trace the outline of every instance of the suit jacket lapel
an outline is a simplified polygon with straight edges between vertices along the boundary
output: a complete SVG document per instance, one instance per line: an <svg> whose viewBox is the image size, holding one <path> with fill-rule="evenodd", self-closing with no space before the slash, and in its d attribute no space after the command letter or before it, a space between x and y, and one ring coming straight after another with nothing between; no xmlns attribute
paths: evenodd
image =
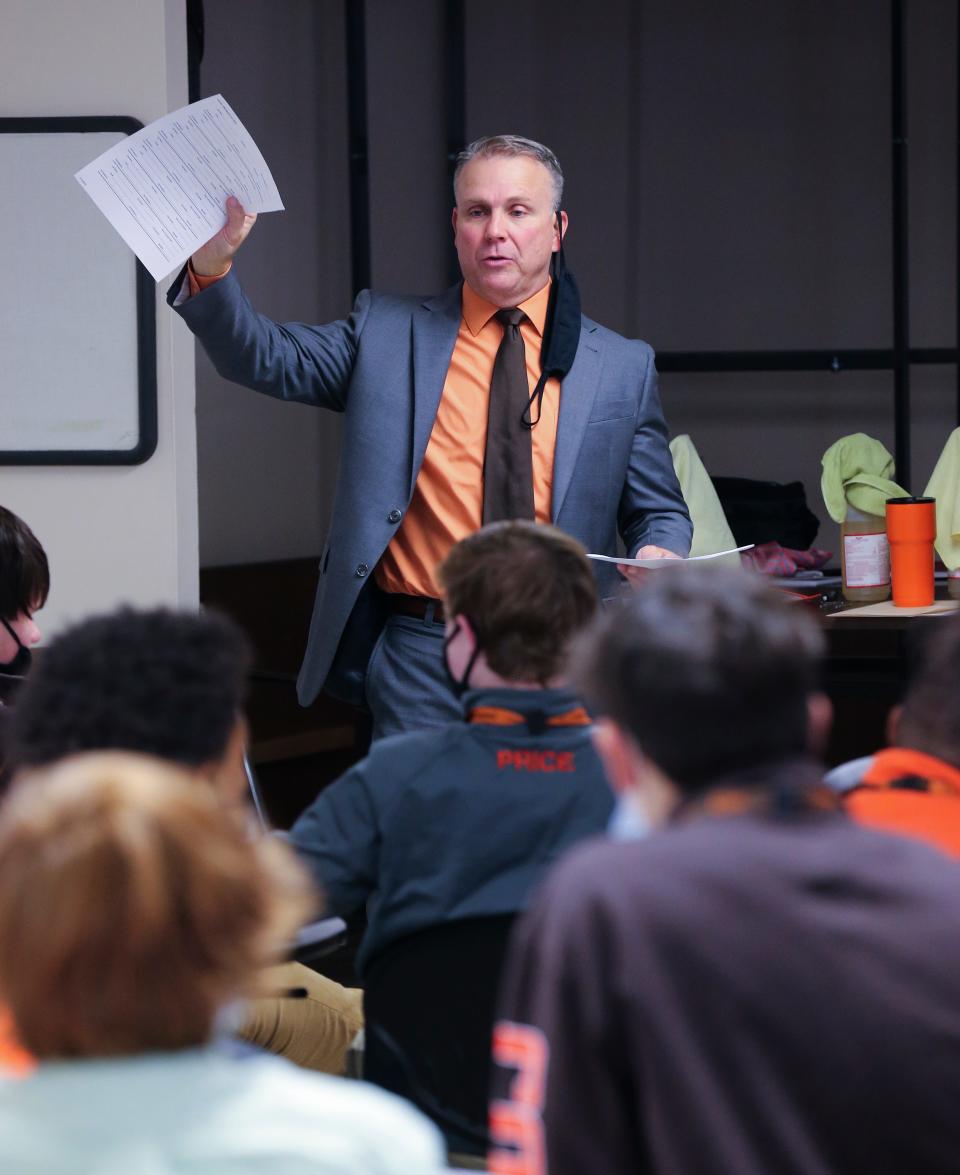
<svg viewBox="0 0 960 1175"><path fill-rule="evenodd" d="M459 283L440 295L426 300L415 310L412 320L413 356L413 432L411 453L412 459L408 491L408 497L412 495L415 482L420 469L436 416L462 317L461 285Z"/></svg>
<svg viewBox="0 0 960 1175"><path fill-rule="evenodd" d="M552 519L556 522L572 480L574 469L599 385L601 357L594 324L584 321L581 325L580 341L573 367L562 382L553 475L552 504Z"/></svg>

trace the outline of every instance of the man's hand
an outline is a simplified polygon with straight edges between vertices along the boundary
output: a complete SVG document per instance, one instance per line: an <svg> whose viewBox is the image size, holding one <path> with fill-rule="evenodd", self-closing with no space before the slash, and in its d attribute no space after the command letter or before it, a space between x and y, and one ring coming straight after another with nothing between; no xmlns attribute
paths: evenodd
<svg viewBox="0 0 960 1175"><path fill-rule="evenodd" d="M641 548L631 557L637 559L663 559L678 560L682 557L669 550L653 545L646 545ZM653 573L648 569L623 565L618 565L618 570L627 580L633 588L639 587L647 576Z"/></svg>
<svg viewBox="0 0 960 1175"><path fill-rule="evenodd" d="M226 201L227 222L221 230L209 241L193 254L191 261L194 273L200 276L215 277L222 275L229 267L233 257L246 238L257 218L256 214L247 215L239 201L231 195Z"/></svg>

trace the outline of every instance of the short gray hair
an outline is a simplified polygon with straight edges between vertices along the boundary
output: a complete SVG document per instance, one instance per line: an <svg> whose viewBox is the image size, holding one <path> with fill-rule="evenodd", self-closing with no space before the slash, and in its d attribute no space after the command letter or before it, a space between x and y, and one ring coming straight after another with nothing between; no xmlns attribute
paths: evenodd
<svg viewBox="0 0 960 1175"><path fill-rule="evenodd" d="M474 141L457 155L453 183L455 200L458 180L465 165L476 158L498 156L529 156L544 165L550 173L554 194L554 212L561 209L564 184L564 176L556 155L545 145L518 135L496 135L482 137Z"/></svg>

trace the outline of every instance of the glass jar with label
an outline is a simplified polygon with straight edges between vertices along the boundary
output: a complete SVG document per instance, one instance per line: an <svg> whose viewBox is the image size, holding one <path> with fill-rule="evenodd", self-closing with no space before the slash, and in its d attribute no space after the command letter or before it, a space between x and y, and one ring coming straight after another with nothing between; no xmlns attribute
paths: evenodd
<svg viewBox="0 0 960 1175"><path fill-rule="evenodd" d="M889 598L891 589L890 560L885 519L878 516L865 514L848 505L846 520L841 525L841 552L842 594L847 601L859 603L879 602Z"/></svg>

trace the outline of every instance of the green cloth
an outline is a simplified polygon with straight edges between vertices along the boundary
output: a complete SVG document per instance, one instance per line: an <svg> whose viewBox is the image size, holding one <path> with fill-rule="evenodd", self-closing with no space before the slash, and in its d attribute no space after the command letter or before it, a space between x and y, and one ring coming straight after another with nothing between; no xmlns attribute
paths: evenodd
<svg viewBox="0 0 960 1175"><path fill-rule="evenodd" d="M841 438L828 448L823 457L821 486L824 502L829 513L835 522L840 523L846 518L848 505L863 514L884 517L886 500L892 497L907 496L908 492L892 480L894 469L893 457L880 441L860 432Z"/></svg>
<svg viewBox="0 0 960 1175"><path fill-rule="evenodd" d="M669 446L676 474L691 517L693 529L690 557L731 550L737 545L712 482L689 435L682 435L675 438ZM740 554L724 555L712 563L741 566Z"/></svg>
<svg viewBox="0 0 960 1175"><path fill-rule="evenodd" d="M960 565L960 428L956 428L949 436L925 491L925 496L936 497L936 549L945 566L950 570L956 570Z"/></svg>

